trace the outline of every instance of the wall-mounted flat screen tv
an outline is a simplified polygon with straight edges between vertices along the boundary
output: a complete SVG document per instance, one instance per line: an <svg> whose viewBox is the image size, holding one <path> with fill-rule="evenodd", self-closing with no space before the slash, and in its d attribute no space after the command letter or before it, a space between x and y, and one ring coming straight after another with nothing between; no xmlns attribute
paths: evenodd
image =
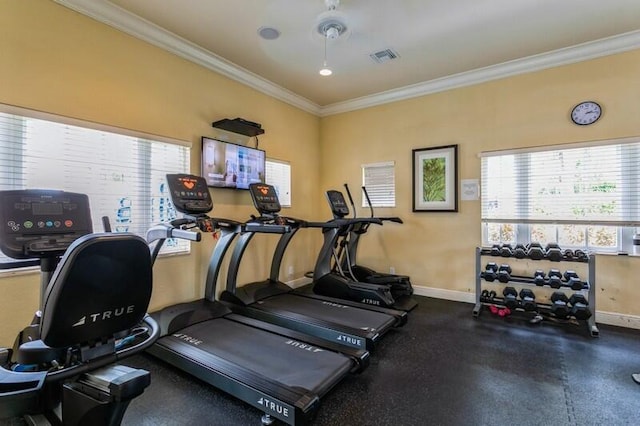
<svg viewBox="0 0 640 426"><path fill-rule="evenodd" d="M205 179L209 187L216 187L242 189L248 189L249 184L257 182L265 183L265 151L258 149L222 141L202 136L202 163L201 174Z"/></svg>

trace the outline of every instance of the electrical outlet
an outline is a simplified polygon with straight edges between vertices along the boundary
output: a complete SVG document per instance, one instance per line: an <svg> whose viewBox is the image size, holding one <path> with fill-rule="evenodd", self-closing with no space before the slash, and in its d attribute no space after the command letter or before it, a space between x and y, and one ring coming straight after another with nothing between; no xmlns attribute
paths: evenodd
<svg viewBox="0 0 640 426"><path fill-rule="evenodd" d="M288 266L287 270L287 274L289 278L293 277L294 271L294 267L292 266Z"/></svg>
<svg viewBox="0 0 640 426"><path fill-rule="evenodd" d="M395 267L391 266L389 269L390 274L395 274Z"/></svg>

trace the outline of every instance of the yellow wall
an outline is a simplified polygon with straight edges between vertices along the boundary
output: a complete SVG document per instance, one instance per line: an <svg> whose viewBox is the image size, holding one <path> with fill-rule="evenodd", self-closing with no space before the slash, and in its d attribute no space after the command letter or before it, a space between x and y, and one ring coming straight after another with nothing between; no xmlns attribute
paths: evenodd
<svg viewBox="0 0 640 426"><path fill-rule="evenodd" d="M259 144L272 157L292 162L293 207L285 214L317 220L330 216L322 195L325 188L340 188L344 182L358 189L362 163L393 160L396 164L397 208L379 210L380 215L401 215L405 225L388 224L372 231L361 243L360 261L384 269L394 266L398 272L409 274L416 285L469 293L474 291L474 247L480 244L480 202L461 202L458 213L411 213L411 149L452 144L459 144L459 179L480 178L480 164L477 154L481 151L634 136L640 135L638 108L640 101L640 50L572 65L320 119L47 0L0 0L0 102L193 142L192 171L200 170L199 136L218 136L209 123L223 117L242 117L262 123L267 131ZM156 268L152 309L199 297L213 240L206 235L204 243L193 245L193 255L161 259ZM598 310L640 316L639 291L635 285L639 259L598 256ZM0 277L0 345L10 345L16 332L30 320L38 299L38 274ZM283 266L294 266L294 279L312 268L319 242L318 234L302 230L292 243ZM266 276L274 237L255 238L240 274L240 283ZM253 210L247 193L214 189L215 216L245 219ZM570 124L568 113L573 104L588 99L600 101L605 116L594 126L580 127Z"/></svg>
<svg viewBox="0 0 640 426"><path fill-rule="evenodd" d="M293 208L285 210L287 215L312 219L319 206L308 197L319 184L319 118L256 91L47 0L0 0L0 103L8 104L193 142L191 170L198 173L200 157L200 136L220 136L211 126L212 121L227 118L241 117L262 123L267 132L260 138L260 148L265 149L269 157L291 161ZM155 269L152 309L200 297L213 238L205 235L203 244L193 244L193 255L161 259ZM0 345L10 345L17 331L29 323L38 303L39 275L32 274L0 277ZM213 189L214 216L246 220L254 211L248 192ZM312 268L315 253L320 244L320 236L302 231L295 238L285 260L283 270L290 265L294 267L294 279ZM272 238L257 236L245 255L247 261L241 269L239 283L266 278L269 266Z"/></svg>
<svg viewBox="0 0 640 426"><path fill-rule="evenodd" d="M346 182L354 189L361 185L361 164L395 160L397 208L379 209L378 215L397 215L404 219L405 225L390 224L375 228L361 243L360 263L377 266L383 271L394 265L397 272L410 275L415 285L462 292L475 292L474 248L481 244L480 201L461 201L458 213L412 213L412 149L459 144L459 179L480 179L480 163L478 153L485 151L636 136L640 135L640 50L631 52L394 103L323 118L321 124L322 168L321 188L339 188ZM640 288L636 284L640 263L639 258L597 256L597 310L640 316ZM603 117L592 126L576 126L570 121L569 110L582 100L597 100L604 109Z"/></svg>

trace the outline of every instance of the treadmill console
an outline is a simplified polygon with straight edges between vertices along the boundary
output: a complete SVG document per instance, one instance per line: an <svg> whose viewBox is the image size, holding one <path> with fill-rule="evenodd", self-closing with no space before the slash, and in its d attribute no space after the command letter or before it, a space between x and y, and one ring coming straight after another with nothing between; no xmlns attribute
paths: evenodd
<svg viewBox="0 0 640 426"><path fill-rule="evenodd" d="M331 208L334 218L344 218L349 214L349 210L342 192L335 190L329 190L326 192L326 196Z"/></svg>
<svg viewBox="0 0 640 426"><path fill-rule="evenodd" d="M253 183L248 186L254 205L260 214L274 214L280 212L281 208L275 188L271 185L260 183Z"/></svg>
<svg viewBox="0 0 640 426"><path fill-rule="evenodd" d="M202 214L210 212L213 208L213 203L205 179L199 176L184 174L167 174L166 177L172 201L175 208L180 212L185 214L194 215Z"/></svg>
<svg viewBox="0 0 640 426"><path fill-rule="evenodd" d="M83 194L49 190L9 190L0 192L0 250L7 256L17 259L54 257L62 255L73 241L81 236L92 232L92 224L88 197Z"/></svg>

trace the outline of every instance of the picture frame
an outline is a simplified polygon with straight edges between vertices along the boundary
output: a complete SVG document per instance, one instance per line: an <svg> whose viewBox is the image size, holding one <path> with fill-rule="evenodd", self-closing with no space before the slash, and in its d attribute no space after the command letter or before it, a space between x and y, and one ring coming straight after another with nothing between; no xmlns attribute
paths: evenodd
<svg viewBox="0 0 640 426"><path fill-rule="evenodd" d="M413 193L413 212L458 212L458 199L457 188L458 184L457 167L457 155L458 145L442 146L416 149L412 149Z"/></svg>

